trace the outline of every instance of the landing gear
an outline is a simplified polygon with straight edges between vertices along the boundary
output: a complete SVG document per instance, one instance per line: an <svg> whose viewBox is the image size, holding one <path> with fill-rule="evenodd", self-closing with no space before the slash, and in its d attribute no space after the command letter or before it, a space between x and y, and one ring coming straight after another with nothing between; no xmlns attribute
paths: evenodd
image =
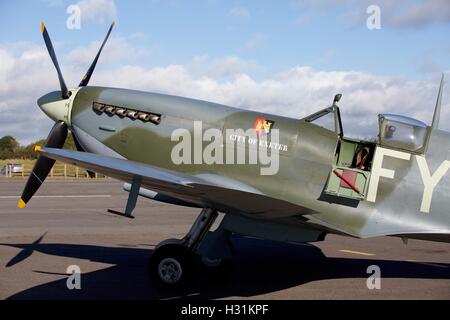
<svg viewBox="0 0 450 320"><path fill-rule="evenodd" d="M164 244L161 244L153 253L150 259L149 268L149 272L158 287L178 288L183 286L189 278L193 269L191 256L182 243L176 243L177 239Z"/></svg>
<svg viewBox="0 0 450 320"><path fill-rule="evenodd" d="M201 265L207 269L220 271L224 267L230 265L230 261L217 258L212 258L202 257L196 254L199 245L205 237L218 215L217 211L213 209L207 208L202 211L185 237L181 240L175 239L163 241L156 247L150 259L149 266L149 274L157 286L164 288L179 288L185 285L194 273L194 269L199 266L199 261L201 261Z"/></svg>

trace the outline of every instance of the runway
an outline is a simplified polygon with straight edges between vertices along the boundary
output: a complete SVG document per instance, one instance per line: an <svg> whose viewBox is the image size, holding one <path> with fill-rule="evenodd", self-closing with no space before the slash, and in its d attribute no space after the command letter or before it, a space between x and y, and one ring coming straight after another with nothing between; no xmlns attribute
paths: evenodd
<svg viewBox="0 0 450 320"><path fill-rule="evenodd" d="M123 210L128 194L122 190L122 184L113 180L71 181L47 180L25 209L17 210L17 200L26 180L0 179L0 299L269 299L450 299L450 244L411 240L406 245L398 238L386 237L362 240L332 235L328 235L325 241L313 245L285 244L240 237L232 238L237 255L234 267L226 280L218 281L199 276L193 288L177 294L157 291L148 277L146 267L154 246L164 239L181 237L187 232L198 213L198 209L184 208L139 198L134 220L108 214L106 209ZM68 290L66 270L72 264L81 268L81 290ZM368 290L368 266L378 266L381 273L381 289Z"/></svg>

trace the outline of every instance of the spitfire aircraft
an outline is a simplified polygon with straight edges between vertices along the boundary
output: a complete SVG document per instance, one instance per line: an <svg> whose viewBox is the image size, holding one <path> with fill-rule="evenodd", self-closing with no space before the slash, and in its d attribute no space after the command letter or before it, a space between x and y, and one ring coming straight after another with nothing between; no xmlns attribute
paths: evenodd
<svg viewBox="0 0 450 320"><path fill-rule="evenodd" d="M168 95L113 88L88 86L101 52L113 28L112 24L91 66L77 87L69 89L65 83L46 27L42 22L41 29L45 43L58 75L60 90L43 95L37 102L42 111L55 121L44 146L35 146L40 155L26 184L18 205L22 209L43 183L56 160L86 168L90 173L97 172L122 181L129 194L124 213L112 212L131 218L138 196L177 205L200 208L201 212L184 238L163 241L155 249L149 261L149 273L157 284L168 287L175 287L185 283L193 273L193 265L201 265L207 270L221 270L235 258L229 236L236 234L278 241L299 243L322 241L328 233L360 238L395 236L406 242L409 238L450 242L450 174L450 133L439 129L443 81L442 77L432 125L411 118L392 114L379 114L379 136L371 141L349 138L344 134L338 104L341 95L336 95L332 105L302 119L297 119L234 108L214 103ZM69 132L73 135L78 151L61 149ZM213 232L212 226L220 212L223 219Z"/></svg>

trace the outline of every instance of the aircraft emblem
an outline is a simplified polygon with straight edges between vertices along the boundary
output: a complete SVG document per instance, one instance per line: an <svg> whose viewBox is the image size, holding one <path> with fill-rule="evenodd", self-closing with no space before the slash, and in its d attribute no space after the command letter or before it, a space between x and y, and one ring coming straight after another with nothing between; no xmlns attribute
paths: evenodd
<svg viewBox="0 0 450 320"><path fill-rule="evenodd" d="M258 136L262 134L263 132L269 135L274 124L274 121L270 120L267 120L263 118L257 118L254 123L253 128L255 129L256 133Z"/></svg>

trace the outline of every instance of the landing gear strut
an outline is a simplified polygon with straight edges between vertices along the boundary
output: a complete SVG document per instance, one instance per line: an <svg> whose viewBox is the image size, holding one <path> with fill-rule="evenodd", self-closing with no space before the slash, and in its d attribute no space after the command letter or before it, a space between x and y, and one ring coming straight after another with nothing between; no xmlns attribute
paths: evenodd
<svg viewBox="0 0 450 320"><path fill-rule="evenodd" d="M209 208L204 208L192 226L190 230L183 239L172 239L161 242L155 249L150 259L149 266L149 272L151 277L159 287L172 288L177 288L185 285L188 279L193 275L194 269L199 259L203 262L205 266L210 266L214 268L223 263L223 261L219 259L197 258L195 253L200 243L205 237L218 215L216 210Z"/></svg>

